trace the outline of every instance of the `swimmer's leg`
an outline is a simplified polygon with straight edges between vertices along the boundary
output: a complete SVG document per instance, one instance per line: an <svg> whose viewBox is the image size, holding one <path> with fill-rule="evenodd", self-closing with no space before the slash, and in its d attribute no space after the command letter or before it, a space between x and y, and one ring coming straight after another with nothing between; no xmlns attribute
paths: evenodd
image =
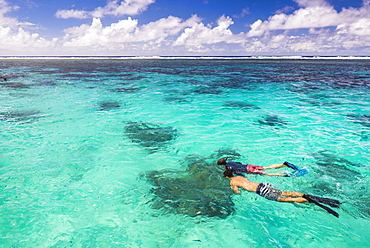
<svg viewBox="0 0 370 248"><path fill-rule="evenodd" d="M288 197L303 197L304 194L299 192L292 191L286 192L288 191L282 191L282 194L281 195Z"/></svg>
<svg viewBox="0 0 370 248"><path fill-rule="evenodd" d="M302 197L284 197L280 196L277 200L277 201L282 202L289 202L302 203L306 203L310 202L306 199Z"/></svg>
<svg viewBox="0 0 370 248"><path fill-rule="evenodd" d="M288 174L274 173L270 173L262 172L259 174L270 176L278 176L285 177L289 177L289 175Z"/></svg>
<svg viewBox="0 0 370 248"><path fill-rule="evenodd" d="M264 167L264 170L271 169L276 169L284 167L288 167L296 171L299 171L299 168L295 165L288 162L284 162L283 164L272 164L266 167Z"/></svg>
<svg viewBox="0 0 370 248"><path fill-rule="evenodd" d="M277 169L283 167L288 167L286 165L282 164L272 164L266 167L264 167L264 170L271 169Z"/></svg>
<svg viewBox="0 0 370 248"><path fill-rule="evenodd" d="M291 191L289 192L283 191L282 190L281 195L278 199L278 201L283 202L292 202L301 203L305 203L310 202L307 199L303 198L303 196L304 194L299 192Z"/></svg>

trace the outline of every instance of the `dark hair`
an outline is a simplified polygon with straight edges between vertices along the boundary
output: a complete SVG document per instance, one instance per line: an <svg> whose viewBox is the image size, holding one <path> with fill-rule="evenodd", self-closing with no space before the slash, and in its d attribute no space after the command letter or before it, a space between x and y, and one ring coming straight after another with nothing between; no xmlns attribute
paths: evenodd
<svg viewBox="0 0 370 248"><path fill-rule="evenodd" d="M227 156L226 158L222 158L217 161L217 164L220 165L226 165Z"/></svg>
<svg viewBox="0 0 370 248"><path fill-rule="evenodd" d="M228 178L234 177L233 172L231 169L226 169L228 170L225 170L223 174L225 178L226 177L230 177Z"/></svg>

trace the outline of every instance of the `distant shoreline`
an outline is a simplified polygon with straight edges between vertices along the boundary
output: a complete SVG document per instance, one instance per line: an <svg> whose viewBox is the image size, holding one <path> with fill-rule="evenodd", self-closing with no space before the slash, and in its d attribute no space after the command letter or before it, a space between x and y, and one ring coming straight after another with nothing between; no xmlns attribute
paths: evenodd
<svg viewBox="0 0 370 248"><path fill-rule="evenodd" d="M262 59L260 60L267 59L317 59L322 60L326 59L347 60L365 60L370 59L370 56L0 56L0 60L18 60L22 59L27 60L31 59L38 60L46 59L65 60L75 60L79 59L84 60L97 60L101 59L124 60L150 60L161 59L165 60L176 59L201 60L211 60L234 59L243 60Z"/></svg>

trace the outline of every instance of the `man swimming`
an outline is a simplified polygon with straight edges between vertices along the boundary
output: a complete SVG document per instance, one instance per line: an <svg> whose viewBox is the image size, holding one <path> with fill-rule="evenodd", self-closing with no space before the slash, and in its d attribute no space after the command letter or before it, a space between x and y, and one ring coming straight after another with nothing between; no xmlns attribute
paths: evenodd
<svg viewBox="0 0 370 248"><path fill-rule="evenodd" d="M298 167L288 162L284 162L283 164L273 164L267 167L260 166L254 165L244 165L240 163L236 162L227 162L228 157L225 158L222 158L217 161L217 165L225 166L226 169L230 169L236 174L241 175L241 173L254 174L264 175L271 176L277 176L288 177L293 175L294 174L289 174L283 173L285 174L277 173L268 173L263 171L265 170L272 169L276 169L284 167L288 167L298 172L304 172L301 170L305 170L305 173L309 172L308 171L304 169L300 170ZM300 176L304 174L300 173Z"/></svg>
<svg viewBox="0 0 370 248"><path fill-rule="evenodd" d="M309 203L307 202L313 203L323 208L331 214L332 214L338 218L339 214L331 209L321 204L322 203L327 204L333 207L338 207L341 203L336 200L314 196L293 191L282 191L275 188L269 183L259 183L250 181L244 177L238 176L234 177L232 169L227 169L224 173L224 177L230 179L230 185L232 189L235 193L240 194L241 192L238 188L242 188L250 192L255 192L259 195L269 200L281 202Z"/></svg>

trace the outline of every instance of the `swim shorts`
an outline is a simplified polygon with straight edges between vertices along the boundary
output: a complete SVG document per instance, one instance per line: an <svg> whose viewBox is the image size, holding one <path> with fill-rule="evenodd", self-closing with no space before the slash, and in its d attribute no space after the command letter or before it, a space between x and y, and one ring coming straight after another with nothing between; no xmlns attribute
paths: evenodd
<svg viewBox="0 0 370 248"><path fill-rule="evenodd" d="M279 197L282 193L283 192L279 190L274 188L270 183L260 183L257 188L256 193L261 196L269 200L277 201Z"/></svg>
<svg viewBox="0 0 370 248"><path fill-rule="evenodd" d="M265 167L254 165L247 165L247 173L256 174L262 174L263 168Z"/></svg>

